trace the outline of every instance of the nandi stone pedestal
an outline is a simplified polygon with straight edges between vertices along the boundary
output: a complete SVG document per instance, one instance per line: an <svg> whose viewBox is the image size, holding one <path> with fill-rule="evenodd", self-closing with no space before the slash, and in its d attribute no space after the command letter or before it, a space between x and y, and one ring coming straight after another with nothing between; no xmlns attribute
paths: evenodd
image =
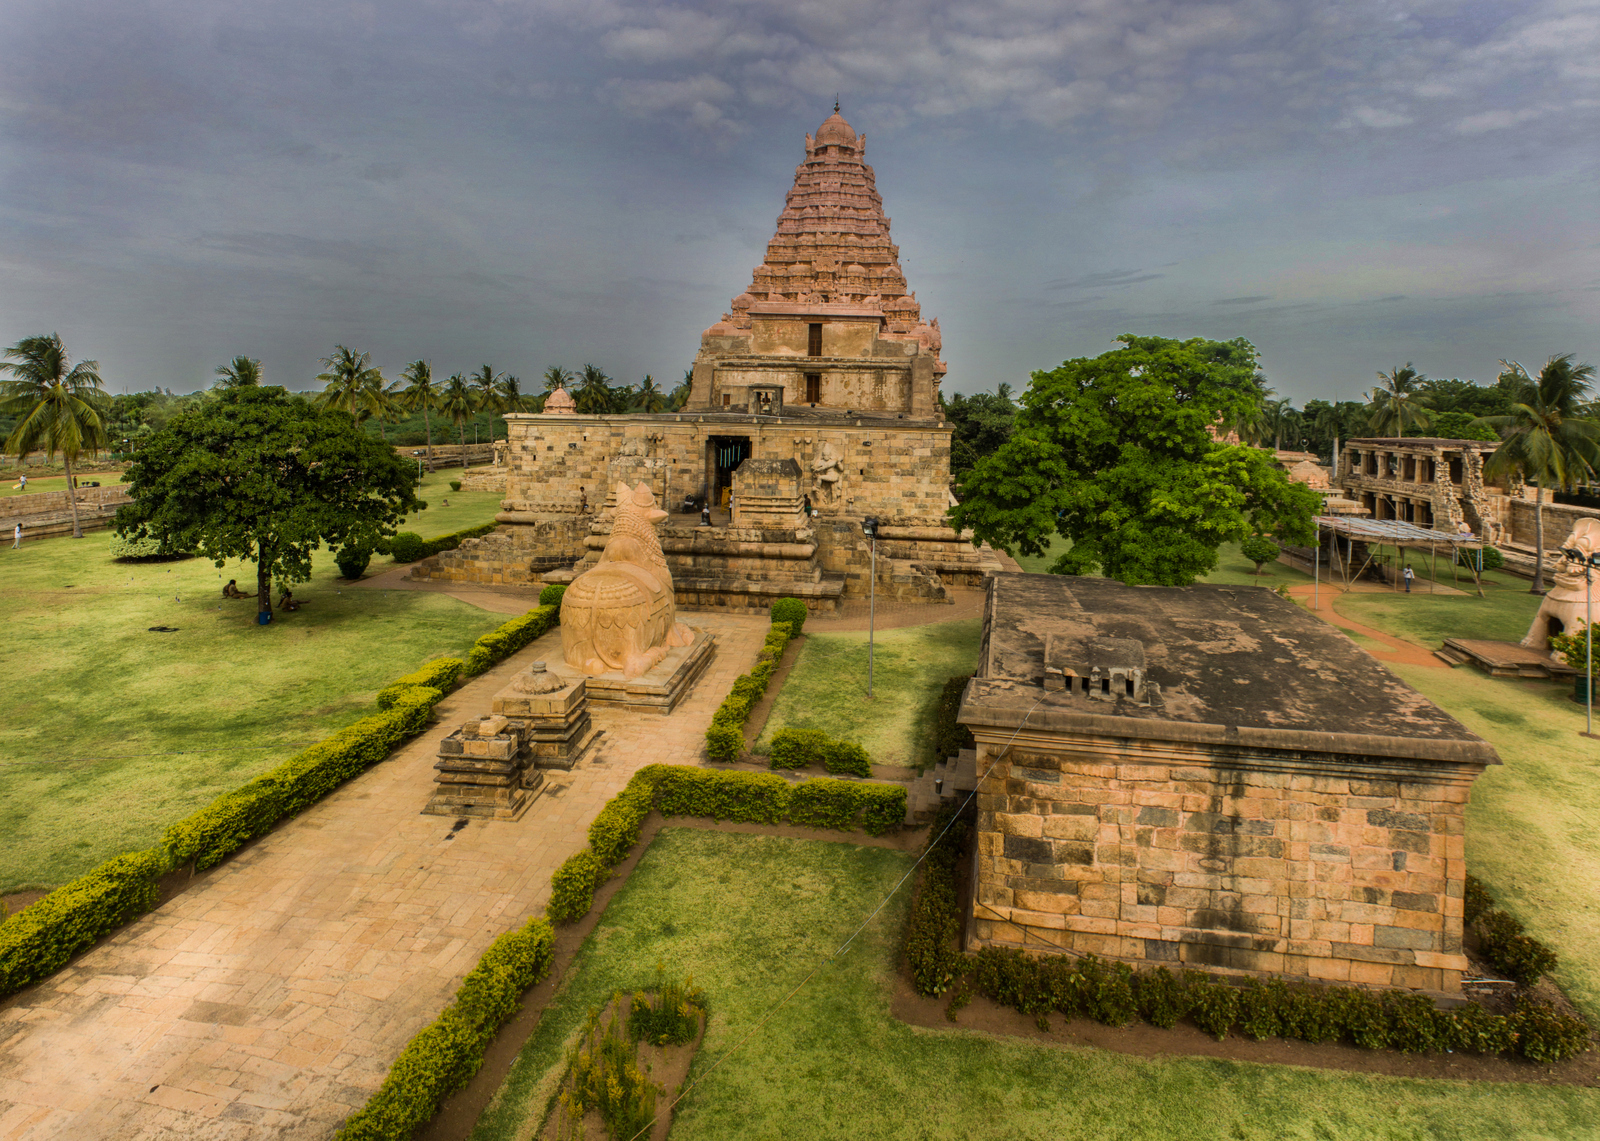
<svg viewBox="0 0 1600 1141"><path fill-rule="evenodd" d="M533 765L540 769L571 770L601 734L593 725L588 710L587 686L583 678L566 678L548 670L545 661L537 661L513 679L512 683L492 697L492 713L506 717L521 727Z"/></svg>
<svg viewBox="0 0 1600 1141"><path fill-rule="evenodd" d="M423 814L515 820L526 811L543 783L543 775L532 768L523 725L502 715L491 715L464 723L440 743L433 796L422 810Z"/></svg>

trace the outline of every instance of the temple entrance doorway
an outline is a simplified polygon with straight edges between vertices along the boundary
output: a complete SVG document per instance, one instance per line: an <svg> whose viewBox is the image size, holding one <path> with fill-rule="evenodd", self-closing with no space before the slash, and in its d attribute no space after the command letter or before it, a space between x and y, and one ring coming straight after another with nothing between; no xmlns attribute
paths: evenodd
<svg viewBox="0 0 1600 1141"><path fill-rule="evenodd" d="M709 438L707 444L707 483L710 489L710 500L715 509L726 509L731 494L733 473L751 454L751 445L749 436L730 436L714 435Z"/></svg>

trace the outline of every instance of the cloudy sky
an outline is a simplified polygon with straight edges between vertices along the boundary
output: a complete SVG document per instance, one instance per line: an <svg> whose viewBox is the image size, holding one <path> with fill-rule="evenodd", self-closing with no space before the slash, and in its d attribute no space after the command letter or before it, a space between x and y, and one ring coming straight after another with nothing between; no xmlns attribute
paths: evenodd
<svg viewBox="0 0 1600 1141"><path fill-rule="evenodd" d="M262 357L269 381L302 389L336 342L368 349L391 374L419 356L446 372L487 362L532 381L547 365L597 363L619 379L675 381L761 257L803 146L837 96L867 144L911 286L944 330L948 390L973 392L1108 347L1119 332L1253 339L1279 392L1296 398L1357 398L1378 371L1409 360L1429 375L1491 378L1501 356L1536 364L1557 351L1600 362L1600 8L1591 0L1455 3L1108 0L746 0L677 4L639 0L4 0L0 23L0 340L57 329L77 356L98 358L110 390L199 388L233 354Z"/></svg>

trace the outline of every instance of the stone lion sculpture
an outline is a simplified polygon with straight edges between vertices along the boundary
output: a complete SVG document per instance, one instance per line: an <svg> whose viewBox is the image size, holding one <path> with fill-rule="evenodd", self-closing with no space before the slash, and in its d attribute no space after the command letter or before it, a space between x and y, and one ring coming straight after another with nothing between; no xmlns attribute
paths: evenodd
<svg viewBox="0 0 1600 1141"><path fill-rule="evenodd" d="M1525 647L1549 654L1555 660L1561 655L1551 650L1550 639L1554 634L1576 631L1588 622L1588 598L1582 564L1564 557L1559 566L1552 586L1541 601L1540 606L1527 635L1520 643ZM1587 558L1600 549L1600 520L1580 518L1575 524L1571 533L1557 549L1561 550L1576 549ZM1595 608L1600 611L1600 601Z"/></svg>
<svg viewBox="0 0 1600 1141"><path fill-rule="evenodd" d="M616 500L613 530L597 564L574 580L563 595L560 616L564 661L591 677L618 670L627 678L638 677L659 662L669 648L690 645L694 632L676 621L673 583L654 526L668 515L657 507L652 491L643 483L632 489L620 481L615 488Z"/></svg>

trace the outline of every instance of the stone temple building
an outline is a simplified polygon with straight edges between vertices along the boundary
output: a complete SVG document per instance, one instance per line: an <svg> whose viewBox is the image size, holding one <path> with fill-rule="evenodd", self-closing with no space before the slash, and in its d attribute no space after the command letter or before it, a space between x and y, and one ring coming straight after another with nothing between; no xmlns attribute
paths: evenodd
<svg viewBox="0 0 1600 1141"><path fill-rule="evenodd" d="M553 393L541 414L508 414L507 492L497 533L419 564L414 577L507 583L569 580L597 559L610 529L608 501L618 483L645 483L675 515L659 531L681 606L764 609L775 597L797 596L821 611L868 592L871 563L862 519L878 518L878 594L900 600L942 600L946 584L979 582L1000 563L948 528L950 427L941 420L938 389L945 372L938 321L926 319L905 278L861 137L836 110L805 143L804 155L761 264L721 318L703 332L687 406L666 414L579 415L565 392ZM701 526L701 504L714 508L714 526Z"/></svg>
<svg viewBox="0 0 1600 1141"><path fill-rule="evenodd" d="M1338 481L1347 497L1365 508L1373 519L1406 521L1421 527L1453 531L1464 523L1474 535L1492 534L1495 520L1483 478L1483 462L1499 445L1495 442L1432 438L1359 438L1349 440L1342 457Z"/></svg>
<svg viewBox="0 0 1600 1141"><path fill-rule="evenodd" d="M1493 749L1322 621L1263 587L1131 587L1105 579L1003 573L991 578L979 667L964 696L959 718L976 736L978 828L967 942L1095 954L1142 965L1199 966L1251 974L1455 992L1468 965L1462 951L1465 810L1473 780L1498 759Z"/></svg>

